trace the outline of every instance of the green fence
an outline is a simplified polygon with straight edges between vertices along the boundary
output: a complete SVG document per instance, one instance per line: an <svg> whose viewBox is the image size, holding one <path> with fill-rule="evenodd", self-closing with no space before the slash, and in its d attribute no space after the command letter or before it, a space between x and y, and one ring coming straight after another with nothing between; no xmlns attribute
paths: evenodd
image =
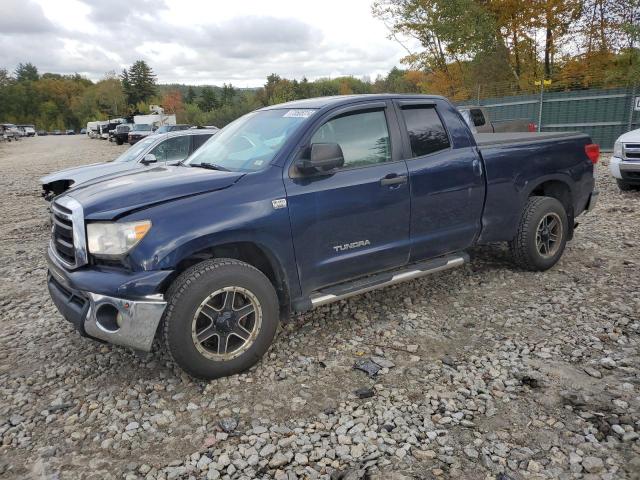
<svg viewBox="0 0 640 480"><path fill-rule="evenodd" d="M492 120L527 119L540 125L541 131L581 131L590 135L595 143L599 143L603 150L612 150L615 140L623 133L636 128L640 128L640 111L634 110L635 97L640 97L640 85L611 89L599 89L553 92L542 91L540 94L481 99L475 103L486 107Z"/></svg>

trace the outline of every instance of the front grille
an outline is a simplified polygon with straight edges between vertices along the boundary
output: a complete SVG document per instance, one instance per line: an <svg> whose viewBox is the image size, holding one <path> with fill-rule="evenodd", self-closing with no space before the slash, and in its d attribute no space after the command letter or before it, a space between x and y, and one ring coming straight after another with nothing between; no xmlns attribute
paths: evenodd
<svg viewBox="0 0 640 480"><path fill-rule="evenodd" d="M624 144L623 149L623 157L626 159L637 160L635 159L640 160L640 144Z"/></svg>
<svg viewBox="0 0 640 480"><path fill-rule="evenodd" d="M74 266L76 263L73 228L72 213L69 209L54 202L52 205L52 245L56 253L60 259L70 266Z"/></svg>

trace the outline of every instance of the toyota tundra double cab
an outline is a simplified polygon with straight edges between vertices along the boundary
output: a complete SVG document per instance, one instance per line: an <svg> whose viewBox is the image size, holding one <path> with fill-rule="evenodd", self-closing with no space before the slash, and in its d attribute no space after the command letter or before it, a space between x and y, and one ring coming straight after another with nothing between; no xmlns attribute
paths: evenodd
<svg viewBox="0 0 640 480"><path fill-rule="evenodd" d="M582 133L528 133L472 134L461 115L449 101L438 96L356 95L303 100L267 107L248 114L226 126L179 166L163 165L74 187L52 201L52 235L48 251L48 290L59 311L84 336L149 352L155 338L159 338L178 364L193 376L209 379L241 372L255 364L269 348L280 320L301 312L378 288L460 266L469 261L466 250L475 245L507 241L517 267L540 272L556 265L573 234L576 217L593 207L597 197L593 174L600 148Z"/></svg>

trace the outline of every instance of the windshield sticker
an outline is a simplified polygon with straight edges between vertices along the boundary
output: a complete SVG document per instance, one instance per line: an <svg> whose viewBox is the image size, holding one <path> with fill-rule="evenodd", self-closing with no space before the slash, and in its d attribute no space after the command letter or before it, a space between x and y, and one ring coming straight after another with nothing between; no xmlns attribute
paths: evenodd
<svg viewBox="0 0 640 480"><path fill-rule="evenodd" d="M291 109L293 110L289 110L282 116L285 118L306 118L312 115L315 111L316 110L308 109Z"/></svg>

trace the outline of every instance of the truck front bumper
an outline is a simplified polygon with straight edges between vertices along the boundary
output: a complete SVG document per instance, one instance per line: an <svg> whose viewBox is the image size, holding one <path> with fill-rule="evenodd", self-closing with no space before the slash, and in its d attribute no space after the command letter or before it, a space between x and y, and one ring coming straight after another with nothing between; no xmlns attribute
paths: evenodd
<svg viewBox="0 0 640 480"><path fill-rule="evenodd" d="M64 318L74 325L81 335L107 342L144 351L150 351L159 324L166 306L166 302L161 294L152 294L139 298L127 298L117 297L91 291L81 284L79 289L78 284L83 278L77 278L78 272L68 272L55 263L50 254L48 254L49 271L47 281L49 292L54 303ZM103 285L111 280L116 284L122 281L121 273L105 271L95 271L94 275L100 274ZM136 277L135 281L144 282L144 278L157 277L158 272L141 272L130 275ZM163 272L165 277L169 275L170 271ZM104 276L112 276L106 280ZM118 287L112 291L117 292Z"/></svg>
<svg viewBox="0 0 640 480"><path fill-rule="evenodd" d="M640 161L627 160L616 157L611 157L609 164L609 170L613 177L631 183L640 182Z"/></svg>

